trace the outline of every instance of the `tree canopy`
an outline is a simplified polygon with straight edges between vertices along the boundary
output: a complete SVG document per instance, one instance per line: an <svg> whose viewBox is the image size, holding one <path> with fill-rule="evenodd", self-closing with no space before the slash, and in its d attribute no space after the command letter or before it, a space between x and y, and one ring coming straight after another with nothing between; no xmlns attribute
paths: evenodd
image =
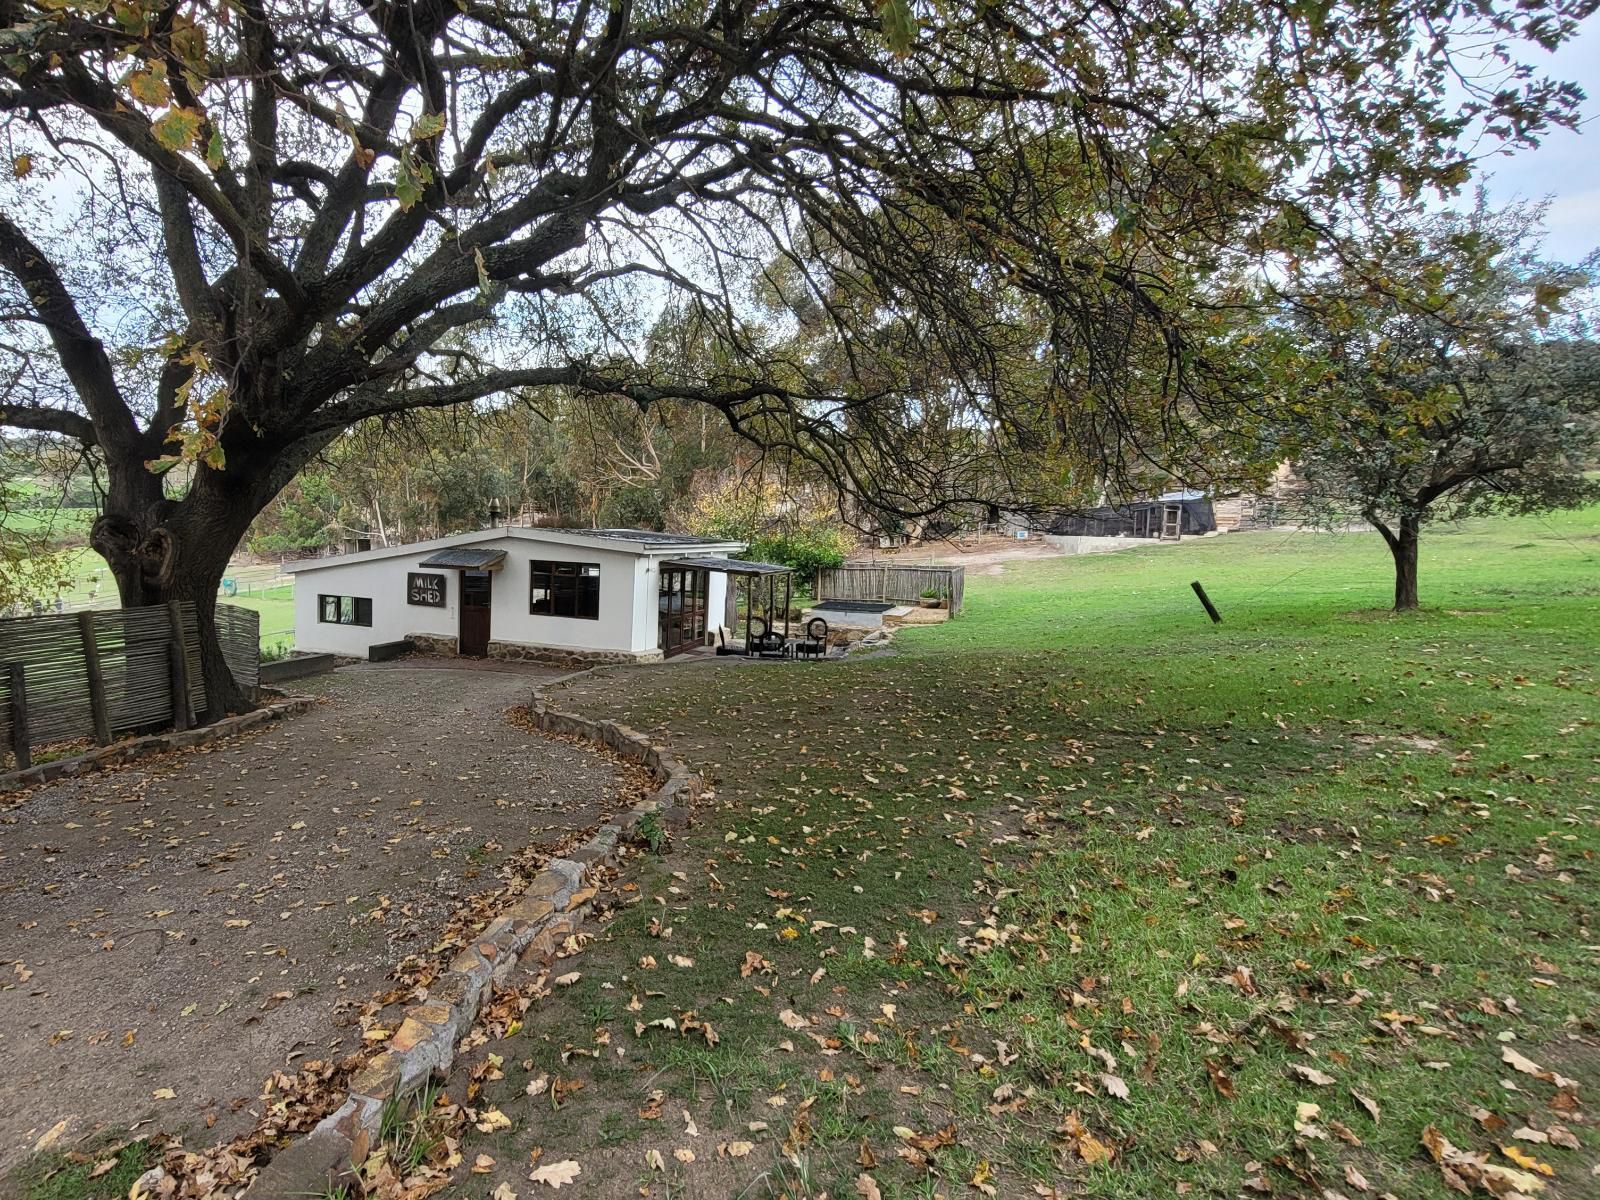
<svg viewBox="0 0 1600 1200"><path fill-rule="evenodd" d="M669 398L712 405L739 432L896 511L918 510L1060 475L1039 462L1136 461L1199 436L1255 382L1205 346L1254 263L1318 256L1348 231L1350 206L1397 202L1465 181L1474 139L1526 141L1575 118L1580 92L1519 65L1521 46L1554 47L1572 34L1589 0L1458 5L1416 0L917 5L910 0L565 0L533 9L485 0L327 0L8 0L0 5L0 113L14 167L0 203L1 422L82 442L103 460L108 490L94 536L129 604L180 596L202 604L208 683L229 694L208 621L217 578L254 514L344 429L364 419L554 385L649 404ZM650 357L641 348L655 310L674 300L726 347L711 370ZM937 362L943 393L935 399L870 366L889 336L901 360ZM802 302L842 351L816 362L794 349ZM761 312L751 285L778 261L792 273L776 311Z"/></svg>
<svg viewBox="0 0 1600 1200"><path fill-rule="evenodd" d="M1312 277L1287 297L1289 320L1274 340L1294 364L1295 387L1288 399L1285 447L1324 512L1359 514L1382 534L1396 561L1395 608L1418 605L1417 554L1421 528L1429 520L1454 519L1495 510L1528 513L1600 500L1600 480L1587 473L1600 457L1600 354L1585 301L1600 266L1600 251L1578 268L1542 260L1542 207L1520 203L1495 211L1480 196L1472 211L1442 213L1390 231L1368 248L1368 255Z"/></svg>

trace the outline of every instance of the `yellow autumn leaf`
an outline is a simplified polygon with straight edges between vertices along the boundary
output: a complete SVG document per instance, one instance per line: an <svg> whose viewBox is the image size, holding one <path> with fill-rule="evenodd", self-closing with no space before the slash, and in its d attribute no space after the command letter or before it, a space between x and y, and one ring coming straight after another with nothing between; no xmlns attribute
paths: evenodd
<svg viewBox="0 0 1600 1200"><path fill-rule="evenodd" d="M200 112L182 107L172 107L151 125L152 133L160 144L167 149L176 152L188 150L195 144L204 119Z"/></svg>
<svg viewBox="0 0 1600 1200"><path fill-rule="evenodd" d="M165 63L156 62L151 64L144 70L131 74L126 81L129 90L135 99L142 103L153 107L167 104L171 97L171 91L167 81Z"/></svg>
<svg viewBox="0 0 1600 1200"><path fill-rule="evenodd" d="M1500 1149L1503 1154L1525 1170L1530 1170L1546 1176L1553 1177L1555 1172L1551 1166L1538 1160L1533 1156L1514 1145L1501 1145Z"/></svg>

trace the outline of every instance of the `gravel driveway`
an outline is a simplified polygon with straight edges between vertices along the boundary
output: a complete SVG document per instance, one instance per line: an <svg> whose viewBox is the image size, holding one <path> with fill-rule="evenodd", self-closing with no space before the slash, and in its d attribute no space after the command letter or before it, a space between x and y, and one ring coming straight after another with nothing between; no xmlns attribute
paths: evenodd
<svg viewBox="0 0 1600 1200"><path fill-rule="evenodd" d="M467 895L496 886L493 867L511 853L596 825L621 799L625 781L611 762L511 726L503 714L556 672L435 665L415 661L351 667L293 686L326 699L312 712L206 747L39 789L0 813L0 1097L0 1174L63 1121L56 1145L138 1128L182 1131L193 1142L225 1139L256 1124L262 1079L303 1059L336 1057L356 1047L358 1013L402 956L432 946L447 916Z"/></svg>

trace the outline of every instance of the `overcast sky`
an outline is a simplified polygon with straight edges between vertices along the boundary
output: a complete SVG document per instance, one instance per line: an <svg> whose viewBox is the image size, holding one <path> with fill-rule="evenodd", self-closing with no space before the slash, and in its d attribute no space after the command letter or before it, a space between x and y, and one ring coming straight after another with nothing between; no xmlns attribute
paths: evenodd
<svg viewBox="0 0 1600 1200"><path fill-rule="evenodd" d="M1547 255L1559 261L1575 262L1600 245L1600 14L1585 21L1583 32L1553 55L1532 51L1534 61L1553 76L1578 83L1588 95L1582 109L1585 122L1582 133L1560 130L1550 135L1539 148L1485 161L1482 169L1491 197L1497 202L1550 197L1553 201L1548 217Z"/></svg>

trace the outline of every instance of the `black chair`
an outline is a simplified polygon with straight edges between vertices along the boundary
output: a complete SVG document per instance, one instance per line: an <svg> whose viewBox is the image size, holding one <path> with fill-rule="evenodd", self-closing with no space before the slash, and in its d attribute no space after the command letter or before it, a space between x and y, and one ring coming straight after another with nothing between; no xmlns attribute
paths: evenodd
<svg viewBox="0 0 1600 1200"><path fill-rule="evenodd" d="M818 658L825 657L828 649L828 624L822 617L813 617L805 625L805 640L796 642L793 647L794 657Z"/></svg>
<svg viewBox="0 0 1600 1200"><path fill-rule="evenodd" d="M759 657L786 657L788 653L788 643L785 637L770 628L766 618L752 617L749 622L746 653Z"/></svg>

